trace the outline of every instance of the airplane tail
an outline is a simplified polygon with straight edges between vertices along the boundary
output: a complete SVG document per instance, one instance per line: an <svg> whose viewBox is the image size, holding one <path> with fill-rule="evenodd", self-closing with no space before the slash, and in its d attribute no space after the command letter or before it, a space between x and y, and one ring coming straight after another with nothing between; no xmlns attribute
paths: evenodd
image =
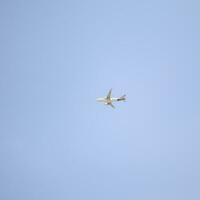
<svg viewBox="0 0 200 200"><path fill-rule="evenodd" d="M126 101L126 95L121 96L119 99L118 97L118 101Z"/></svg>

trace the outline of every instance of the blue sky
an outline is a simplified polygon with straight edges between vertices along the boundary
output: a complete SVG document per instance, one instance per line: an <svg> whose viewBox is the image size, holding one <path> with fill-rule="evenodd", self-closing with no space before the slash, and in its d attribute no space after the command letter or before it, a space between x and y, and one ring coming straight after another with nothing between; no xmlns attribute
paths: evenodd
<svg viewBox="0 0 200 200"><path fill-rule="evenodd" d="M119 200L123 199L130 200L170 200L200 200L200 157L199 135L200 131L200 94L199 90L200 82L200 62L199 55L200 49L199 2L194 0L188 1L171 0L167 1L93 1L89 0L81 1L38 1L0 1L0 93L0 199L7 200L15 199L20 200L84 200ZM116 110L98 103L94 99L105 95L111 87L114 95L119 96L127 93L127 102L116 104Z"/></svg>

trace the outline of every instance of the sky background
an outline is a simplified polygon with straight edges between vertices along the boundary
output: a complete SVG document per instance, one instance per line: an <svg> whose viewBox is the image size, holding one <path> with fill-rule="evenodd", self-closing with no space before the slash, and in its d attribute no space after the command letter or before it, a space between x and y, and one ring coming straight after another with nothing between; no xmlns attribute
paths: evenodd
<svg viewBox="0 0 200 200"><path fill-rule="evenodd" d="M200 60L199 56L200 48L200 3L196 0L176 0L160 1L156 0L128 1L103 0L99 1L85 0L62 0L54 1L40 0L30 1L0 0L0 146L0 200L123 200L200 200ZM119 96L127 93L127 102L115 103L116 109L97 103L95 98L105 96L110 88L113 88L113 96Z"/></svg>

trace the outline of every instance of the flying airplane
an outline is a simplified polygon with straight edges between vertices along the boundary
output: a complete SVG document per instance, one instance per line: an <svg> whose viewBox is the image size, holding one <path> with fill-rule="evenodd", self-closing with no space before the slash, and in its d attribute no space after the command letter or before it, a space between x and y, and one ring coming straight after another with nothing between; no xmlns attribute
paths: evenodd
<svg viewBox="0 0 200 200"><path fill-rule="evenodd" d="M126 95L124 95L118 98L115 98L111 97L112 89L110 89L106 97L101 98L97 98L97 101L100 102L104 103L105 105L109 105L113 108L115 108L115 105L114 107L113 102L120 101L125 101L126 99Z"/></svg>

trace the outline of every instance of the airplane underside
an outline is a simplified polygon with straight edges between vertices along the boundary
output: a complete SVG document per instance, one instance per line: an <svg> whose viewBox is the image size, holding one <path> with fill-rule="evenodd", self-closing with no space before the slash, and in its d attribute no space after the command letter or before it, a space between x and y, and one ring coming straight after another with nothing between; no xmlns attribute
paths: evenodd
<svg viewBox="0 0 200 200"><path fill-rule="evenodd" d="M116 107L112 104L113 102L124 101L126 100L126 95L124 95L118 98L115 98L111 97L111 91L113 90L110 90L107 96L107 97L102 98L98 98L97 101L104 103L105 105L109 105L113 108L114 108Z"/></svg>

